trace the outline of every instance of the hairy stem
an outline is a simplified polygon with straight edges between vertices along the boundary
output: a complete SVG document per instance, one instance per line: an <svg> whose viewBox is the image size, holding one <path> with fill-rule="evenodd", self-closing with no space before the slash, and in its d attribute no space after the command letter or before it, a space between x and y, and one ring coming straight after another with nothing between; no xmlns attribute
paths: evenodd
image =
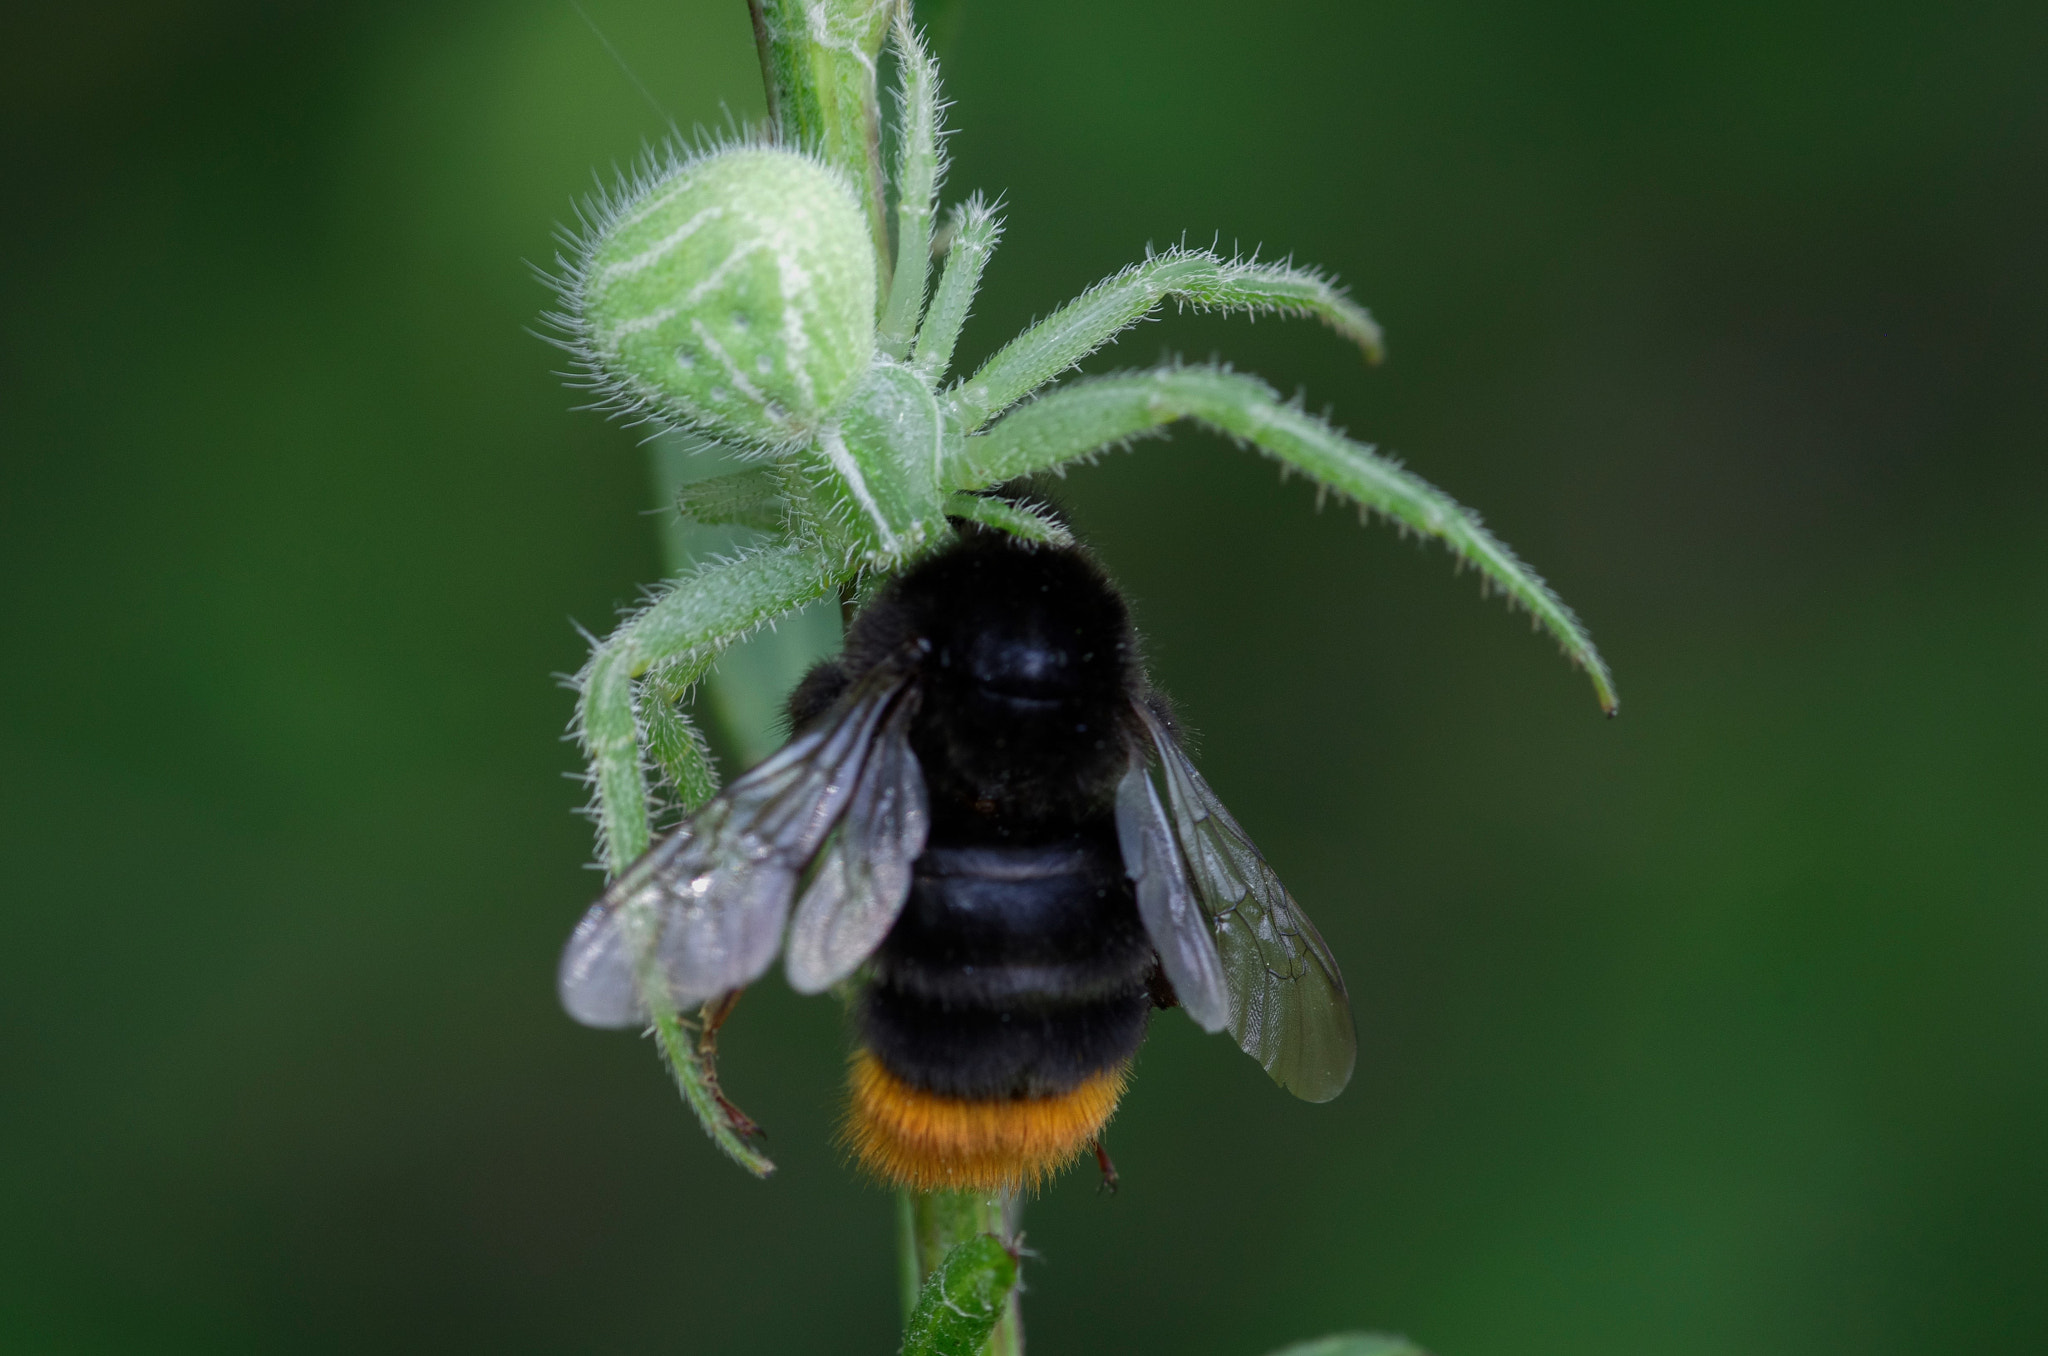
<svg viewBox="0 0 2048 1356"><path fill-rule="evenodd" d="M865 207L875 245L881 296L887 297L891 270L881 157L877 65L884 38L903 0L748 0L771 112L783 143L817 152L825 162L846 175Z"/></svg>
<svg viewBox="0 0 2048 1356"><path fill-rule="evenodd" d="M1075 540L1070 530L1056 520L1042 514L1029 505L995 497L956 492L947 498L945 508L948 516L966 519L999 529L1016 537L1060 547L1072 546Z"/></svg>
<svg viewBox="0 0 2048 1356"><path fill-rule="evenodd" d="M878 334L878 344L884 353L899 359L907 356L922 311L929 267L936 196L944 165L939 144L940 107L936 68L905 13L900 13L895 25L895 44L902 66L899 93L898 153L895 183L897 198L897 238L895 271Z"/></svg>
<svg viewBox="0 0 2048 1356"><path fill-rule="evenodd" d="M653 668L643 680L640 707L645 728L647 756L674 793L676 810L688 812L703 804L717 791L718 779L703 737L684 712L682 706L704 671L706 661L694 657Z"/></svg>
<svg viewBox="0 0 2048 1356"><path fill-rule="evenodd" d="M1175 250L1151 257L1094 286L1018 336L989 359L949 397L949 411L969 433L1147 317L1170 297L1197 309L1311 316L1359 346L1368 361L1377 361L1382 353L1381 330L1368 314L1319 273L1285 265L1226 259L1208 251Z"/></svg>
<svg viewBox="0 0 2048 1356"><path fill-rule="evenodd" d="M642 759L652 758L686 805L708 798L716 783L701 741L679 707L682 695L730 640L835 588L840 578L817 557L801 550L779 548L692 571L597 647L579 678L578 732L591 768L596 813L607 874L617 875L645 851L651 839L650 806ZM677 1010L649 945L644 945L636 986L653 1023L657 1044L687 1104L712 1140L741 1166L761 1177L774 1166L747 1143L748 1129L717 1092L715 1077Z"/></svg>
<svg viewBox="0 0 2048 1356"><path fill-rule="evenodd" d="M978 193L956 210L952 240L947 250L943 272L921 326L912 357L912 367L928 387L936 387L951 365L954 349L980 283L984 269L1002 232L1001 220Z"/></svg>
<svg viewBox="0 0 2048 1356"><path fill-rule="evenodd" d="M646 743L636 682L658 663L707 660L734 639L836 588L842 573L810 551L779 546L698 570L683 578L598 646L579 678L578 732L593 773L596 811L609 873L618 874L650 845L648 802L641 759Z"/></svg>
<svg viewBox="0 0 2048 1356"><path fill-rule="evenodd" d="M775 1164L751 1145L734 1125L720 1099L712 1073L698 1053L696 1032L673 1008L653 1008L654 1036L682 1096L712 1141L738 1165L756 1177L765 1177L774 1171ZM666 995L666 986L657 980L650 988Z"/></svg>

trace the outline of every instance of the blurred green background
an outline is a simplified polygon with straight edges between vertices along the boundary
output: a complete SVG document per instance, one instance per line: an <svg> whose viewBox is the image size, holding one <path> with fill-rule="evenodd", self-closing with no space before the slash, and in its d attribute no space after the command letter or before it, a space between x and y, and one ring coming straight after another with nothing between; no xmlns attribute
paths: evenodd
<svg viewBox="0 0 2048 1356"><path fill-rule="evenodd" d="M1224 5L1210 0L956 0L939 34L955 119L953 187L1005 193L1011 229L962 352L972 358L1152 242L1233 242L1333 267L1388 325L1392 360L1374 373L1313 326L1168 316L1094 366L1220 354L1295 390L1476 507L1580 609L1618 671L1625 714L1603 723L1583 680L1434 551L1367 529L1220 441L1186 432L1071 477L1070 507L1133 597L1158 675L1203 734L1203 766L1325 930L1357 996L1360 1074L1332 1106L1295 1104L1227 1044L1162 1018L1113 1135L1122 1195L1076 1171L1028 1208L1033 1350L1244 1355L1339 1326L1402 1329L1446 1356L2021 1351L2048 1341L2048 718L2048 341L2048 7L1877 3ZM729 1029L728 1086L772 1130L778 1177L748 1181L704 1143L642 1040L574 1028L551 994L556 949L595 887L557 678L659 568L645 456L631 432L574 410L531 326L550 298L531 276L574 199L663 127L566 0L438 4L166 1L12 12L0 50L0 500L6 656L0 667L0 1348L10 1352L884 1352L895 1348L889 1197L851 1177L832 1144L844 1040L835 1008L764 983ZM758 70L740 0L586 0L596 22L683 125L759 114Z"/></svg>

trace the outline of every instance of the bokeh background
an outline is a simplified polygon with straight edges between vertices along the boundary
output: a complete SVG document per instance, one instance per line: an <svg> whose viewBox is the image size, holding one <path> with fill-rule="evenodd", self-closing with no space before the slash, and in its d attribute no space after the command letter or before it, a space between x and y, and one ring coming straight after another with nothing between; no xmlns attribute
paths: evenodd
<svg viewBox="0 0 2048 1356"><path fill-rule="evenodd" d="M1336 1327L1404 1330L1446 1356L2023 1351L2048 1340L2048 720L2048 412L2048 9L2036 3L1217 3L1213 0L956 0L938 26L955 119L953 187L1004 193L1011 227L963 349L972 358L1151 243L1221 240L1331 266L1388 325L1392 360L1372 373L1314 326L1169 316L1093 366L1220 354L1294 389L1481 510L1581 611L1618 671L1625 714L1602 722L1583 680L1437 552L1358 524L1221 441L1187 432L1072 476L1068 502L1134 600L1158 674L1203 733L1203 766L1327 932L1355 992L1363 1049L1356 1083L1332 1106L1294 1104L1226 1043L1162 1018L1111 1140L1126 1186L1108 1199L1077 1171L1028 1209L1033 1350L1246 1355ZM852 1178L832 1145L844 1038L836 1010L765 982L729 1030L728 1085L771 1130L779 1176L748 1181L704 1143L642 1040L572 1027L551 996L556 949L594 888L557 675L659 569L646 456L630 432L574 410L531 326L549 298L530 273L575 199L664 126L567 0L395 4L156 0L11 12L0 48L0 618L0 1348L10 1352L889 1352L897 1332L887 1195ZM684 126L759 115L758 71L740 0L585 0L656 102Z"/></svg>

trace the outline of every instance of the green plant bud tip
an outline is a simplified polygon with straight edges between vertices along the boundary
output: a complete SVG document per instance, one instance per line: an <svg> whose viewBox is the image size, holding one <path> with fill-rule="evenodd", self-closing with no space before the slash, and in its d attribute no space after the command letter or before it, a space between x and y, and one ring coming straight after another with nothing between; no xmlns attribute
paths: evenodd
<svg viewBox="0 0 2048 1356"><path fill-rule="evenodd" d="M579 299L593 359L629 395L680 422L746 444L779 448L806 440L856 386L872 357L877 289L873 252L859 206L838 176L802 154L771 147L738 147L694 159L651 184L600 228L586 254Z"/></svg>

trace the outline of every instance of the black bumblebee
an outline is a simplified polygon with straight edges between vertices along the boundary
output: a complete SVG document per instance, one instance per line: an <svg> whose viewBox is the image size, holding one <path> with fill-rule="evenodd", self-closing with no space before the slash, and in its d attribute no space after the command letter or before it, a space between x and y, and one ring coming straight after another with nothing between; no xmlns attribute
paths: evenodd
<svg viewBox="0 0 2048 1356"><path fill-rule="evenodd" d="M1329 949L1179 747L1169 711L1145 679L1123 598L1085 554L967 526L961 540L892 581L850 625L844 655L814 667L789 700L794 737L781 750L735 781L624 872L577 926L561 961L559 992L572 1017L598 1027L644 1024L636 974L651 963L679 1006L712 1000L754 981L783 950L788 980L798 992L817 993L859 974L849 1140L859 1160L883 1177L916 1188L1002 1189L1036 1182L1087 1148L1115 1107L1153 1008L1180 1005L1205 1031L1228 1029L1283 1087L1313 1102L1333 1098L1351 1078L1356 1044L1345 989Z"/></svg>

